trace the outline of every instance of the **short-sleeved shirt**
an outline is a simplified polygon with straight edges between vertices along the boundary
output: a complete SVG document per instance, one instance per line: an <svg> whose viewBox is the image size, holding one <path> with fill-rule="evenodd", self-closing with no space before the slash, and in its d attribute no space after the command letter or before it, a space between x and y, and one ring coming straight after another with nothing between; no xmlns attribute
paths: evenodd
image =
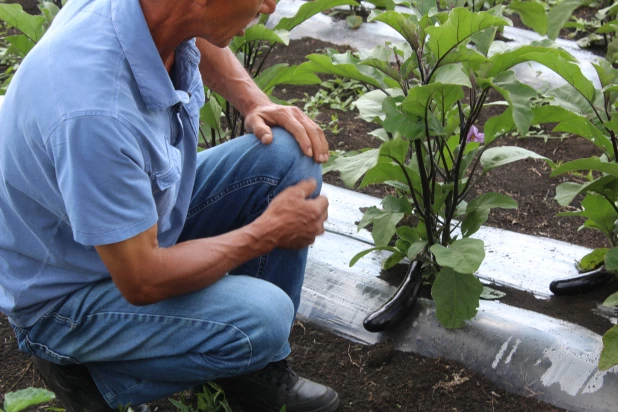
<svg viewBox="0 0 618 412"><path fill-rule="evenodd" d="M200 57L194 40L185 42L176 50L174 68L168 73L154 44L138 0L71 0L58 15L46 35L24 60L11 83L0 111L0 308L15 326L28 327L72 292L110 276L94 247L126 240L157 224L159 245L165 248L175 244L184 224L195 177L199 111L204 102L204 91L198 65Z"/></svg>

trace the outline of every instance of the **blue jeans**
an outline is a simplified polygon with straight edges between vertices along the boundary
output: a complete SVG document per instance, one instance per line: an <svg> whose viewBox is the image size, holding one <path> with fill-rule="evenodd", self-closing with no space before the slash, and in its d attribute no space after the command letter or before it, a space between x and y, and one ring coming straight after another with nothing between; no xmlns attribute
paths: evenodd
<svg viewBox="0 0 618 412"><path fill-rule="evenodd" d="M133 306L124 299L111 280L102 281L77 291L28 329L15 328L21 350L57 364L85 364L110 407L130 404L134 405L161 398L214 379L239 375L259 370L269 363L285 358L290 352L288 340L291 326L299 303L307 256L307 248L299 251L277 249L266 255L246 263L207 288L147 306ZM197 175L190 208L180 241L218 235L248 224L263 212L271 199L288 186L308 177L321 178L320 166L303 154L295 140L283 129L274 129L274 142L266 147L250 134L198 154Z"/></svg>

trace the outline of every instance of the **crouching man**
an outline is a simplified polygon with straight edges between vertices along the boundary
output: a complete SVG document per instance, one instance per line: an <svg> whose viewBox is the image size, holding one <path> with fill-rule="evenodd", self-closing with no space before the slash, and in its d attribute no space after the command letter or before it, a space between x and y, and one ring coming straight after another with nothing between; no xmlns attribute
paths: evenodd
<svg viewBox="0 0 618 412"><path fill-rule="evenodd" d="M320 195L320 164L328 159L328 147L321 129L297 109L275 105L253 83L227 46L257 15L274 12L276 0L70 0L59 14L46 35L25 59L9 87L0 115L0 310L9 316L21 350L34 356L36 366L69 411L100 411L124 405L138 405L214 380L241 392L246 402L257 409L277 410L285 404L288 412L335 411L340 400L331 388L297 377L284 360L290 354L289 333L299 303L308 247L324 231L328 202ZM203 83L229 100L244 114L247 127L252 133L196 155L200 108L204 102Z"/></svg>

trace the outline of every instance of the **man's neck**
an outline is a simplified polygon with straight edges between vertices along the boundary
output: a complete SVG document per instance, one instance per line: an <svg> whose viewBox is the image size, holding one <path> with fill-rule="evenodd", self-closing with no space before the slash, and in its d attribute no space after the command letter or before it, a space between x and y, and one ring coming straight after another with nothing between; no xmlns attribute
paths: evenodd
<svg viewBox="0 0 618 412"><path fill-rule="evenodd" d="M182 25L179 20L178 9L182 8L181 5L170 6L170 2L166 0L140 0L140 4L150 32L163 63L168 72L170 72L175 59L175 50L182 42L191 36L182 32Z"/></svg>

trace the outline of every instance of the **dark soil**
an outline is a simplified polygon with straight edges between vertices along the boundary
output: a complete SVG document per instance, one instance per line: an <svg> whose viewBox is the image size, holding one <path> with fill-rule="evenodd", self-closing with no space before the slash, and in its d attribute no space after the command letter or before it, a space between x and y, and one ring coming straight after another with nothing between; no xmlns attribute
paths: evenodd
<svg viewBox="0 0 618 412"><path fill-rule="evenodd" d="M474 375L458 364L440 359L430 359L390 350L388 343L372 347L358 345L306 325L299 324L293 328L291 340L293 350L292 363L301 374L332 386L340 393L342 401L340 410L359 411L553 411L560 410L540 402L525 392L514 395L505 392L481 376ZM589 247L604 246L603 239L592 232L576 232L582 220L553 217L560 209L553 199L559 179L549 179L549 170L542 162L522 161L491 172L478 188L481 191L496 191L509 194L519 202L519 210L493 212L488 224L505 229L563 240ZM555 317L584 325L597 333L605 332L611 325L600 317L591 322L591 309L610 292L599 291L573 299L562 298L540 301L527 293L509 291L505 303L540 311ZM0 317L0 394L30 386L44 386L26 355L18 352L13 334L5 317ZM361 121L353 111L343 112L321 107L317 122L326 124L335 113L339 120L339 133L326 132L331 148L345 151L378 146L380 142L366 134L378 127ZM499 140L497 144L518 145L535 151L556 160L567 160L599 154L595 147L587 141L579 138L570 138L564 141L509 137ZM280 47L273 52L272 64L283 62L296 65L304 60L304 56L333 45L312 39L292 41L289 47ZM301 99L318 91L319 87L293 87L279 88L277 97L287 99ZM380 197L391 190L383 186L368 187L364 192ZM334 173L324 176L326 182L342 187L340 179ZM166 400L155 403L159 411L174 410ZM611 290L616 290L616 284L611 284ZM384 358L384 364L375 358Z"/></svg>

